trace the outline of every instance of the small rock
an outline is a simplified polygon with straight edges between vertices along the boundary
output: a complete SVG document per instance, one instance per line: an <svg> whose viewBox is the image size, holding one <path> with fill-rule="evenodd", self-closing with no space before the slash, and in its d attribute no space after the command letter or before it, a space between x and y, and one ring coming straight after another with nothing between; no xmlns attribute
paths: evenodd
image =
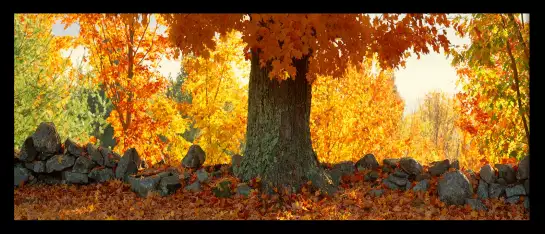
<svg viewBox="0 0 545 234"><path fill-rule="evenodd" d="M383 196L381 195L385 192L384 191L383 189L374 189L369 192L369 193L371 196L378 197Z"/></svg>
<svg viewBox="0 0 545 234"><path fill-rule="evenodd" d="M330 175L333 182L336 186L340 183L342 176L346 176L351 175L354 173L354 166L352 162L347 161L334 165L333 167L329 172Z"/></svg>
<svg viewBox="0 0 545 234"><path fill-rule="evenodd" d="M421 174L423 169L421 165L415 160L414 159L409 157L406 157L399 160L399 164L402 169L410 175L414 175L415 176Z"/></svg>
<svg viewBox="0 0 545 234"><path fill-rule="evenodd" d="M183 158L182 162L182 166L188 168L197 168L201 167L204 163L206 158L206 154L205 153L199 145L192 145L189 149L185 157Z"/></svg>
<svg viewBox="0 0 545 234"><path fill-rule="evenodd" d="M384 167L383 165L382 172L385 173L390 173L392 170L389 166L385 165Z"/></svg>
<svg viewBox="0 0 545 234"><path fill-rule="evenodd" d="M119 162L121 158L122 157L118 154L114 152L113 152L109 149L104 147L100 147L100 150L99 150L101 154L104 159L104 166L106 166L112 168L116 166Z"/></svg>
<svg viewBox="0 0 545 234"><path fill-rule="evenodd" d="M75 160L74 156L68 155L56 155L47 160L46 165L46 171L47 173L51 173L54 171L61 171L74 165L75 161Z"/></svg>
<svg viewBox="0 0 545 234"><path fill-rule="evenodd" d="M368 172L365 176L366 180L364 181L372 181L372 182L376 181L379 177L379 173L375 171L370 171L372 172Z"/></svg>
<svg viewBox="0 0 545 234"><path fill-rule="evenodd" d="M168 196L166 195L174 194L178 189L182 187L182 186L178 177L178 175L174 175L170 176L162 177L160 182L159 185L159 191L161 196Z"/></svg>
<svg viewBox="0 0 545 234"><path fill-rule="evenodd" d="M220 171L216 171L212 173L211 172L211 177L216 178L220 178L222 176L222 172Z"/></svg>
<svg viewBox="0 0 545 234"><path fill-rule="evenodd" d="M378 162L373 154L367 154L358 161L355 166L359 169L360 168L369 169L373 170L379 167L379 166Z"/></svg>
<svg viewBox="0 0 545 234"><path fill-rule="evenodd" d="M530 167L529 166L529 155L527 156L525 156L519 163L516 178L519 180L524 180L528 179L530 174L529 171Z"/></svg>
<svg viewBox="0 0 545 234"><path fill-rule="evenodd" d="M28 181L32 175L29 169L18 167L14 167L14 186L18 186Z"/></svg>
<svg viewBox="0 0 545 234"><path fill-rule="evenodd" d="M96 165L92 160L85 156L79 156L75 161L74 165L72 169L72 172L81 173L89 173Z"/></svg>
<svg viewBox="0 0 545 234"><path fill-rule="evenodd" d="M393 172L393 176L400 177L398 178L403 178L405 179L409 177L409 175L402 170L398 169L395 169L394 174Z"/></svg>
<svg viewBox="0 0 545 234"><path fill-rule="evenodd" d="M80 146L68 138L66 140L64 145L67 153L77 157L81 156L84 150L83 151L83 147Z"/></svg>
<svg viewBox="0 0 545 234"><path fill-rule="evenodd" d="M64 180L69 184L87 184L88 182L88 175L86 174L74 172L66 171L64 171L63 174L63 180Z"/></svg>
<svg viewBox="0 0 545 234"><path fill-rule="evenodd" d="M529 210L530 209L529 198L530 197L525 197L524 204L525 209Z"/></svg>
<svg viewBox="0 0 545 234"><path fill-rule="evenodd" d="M504 178L498 178L496 181L496 183L506 186L507 184L507 183Z"/></svg>
<svg viewBox="0 0 545 234"><path fill-rule="evenodd" d="M401 178L393 175L391 175L386 179L392 182L398 186L401 187L406 186L406 185L408 182L409 181L405 178Z"/></svg>
<svg viewBox="0 0 545 234"><path fill-rule="evenodd" d="M484 180L480 180L479 183L477 190L477 192L478 198L483 199L488 199L489 197L488 192L489 194L489 186Z"/></svg>
<svg viewBox="0 0 545 234"><path fill-rule="evenodd" d="M420 181L428 179L428 180L431 179L431 175L428 173L424 173L420 174L415 177L415 181Z"/></svg>
<svg viewBox="0 0 545 234"><path fill-rule="evenodd" d="M437 191L438 189L439 199L444 202L448 205L461 205L465 204L465 199L471 197L473 193L471 184L465 175L459 171L445 173L443 178L439 180Z"/></svg>
<svg viewBox="0 0 545 234"><path fill-rule="evenodd" d="M429 187L429 181L428 179L424 179L419 182L413 187L413 191L416 192L422 191L423 192L427 191Z"/></svg>
<svg viewBox="0 0 545 234"><path fill-rule="evenodd" d="M35 161L31 162L25 163L25 167L30 170L36 173L44 173L46 170L46 166L45 162L41 161Z"/></svg>
<svg viewBox="0 0 545 234"><path fill-rule="evenodd" d="M42 152L52 154L62 153L61 150L61 141L59 136L55 128L54 123L50 122L42 122L38 127L32 136L34 147L38 152Z"/></svg>
<svg viewBox="0 0 545 234"><path fill-rule="evenodd" d="M53 154L41 152L42 153L38 153L37 159L43 161L45 161L49 159L55 155L56 154Z"/></svg>
<svg viewBox="0 0 545 234"><path fill-rule="evenodd" d="M92 170L91 171L88 175L89 178L97 182L101 183L114 178L114 174L112 169L110 168L96 168Z"/></svg>
<svg viewBox="0 0 545 234"><path fill-rule="evenodd" d="M435 162L434 161L433 166L428 169L428 170L432 176L439 176L448 171L448 170L450 166L450 162L447 158L446 160Z"/></svg>
<svg viewBox="0 0 545 234"><path fill-rule="evenodd" d="M507 164L496 164L495 166L498 170L498 176L499 178L503 178L507 184L512 184L516 182L516 175L514 170L512 166Z"/></svg>
<svg viewBox="0 0 545 234"><path fill-rule="evenodd" d="M241 183L237 185L236 193L241 195L245 197L248 197L250 193L251 189L246 183Z"/></svg>
<svg viewBox="0 0 545 234"><path fill-rule="evenodd" d="M505 186L500 184L494 183L493 184L489 184L489 197L492 198L498 198L503 195L505 194Z"/></svg>
<svg viewBox="0 0 545 234"><path fill-rule="evenodd" d="M466 200L466 204L469 204L472 209L475 210L479 211L481 210L486 211L487 209L487 207L483 204L481 200L475 199L471 199L467 198Z"/></svg>
<svg viewBox="0 0 545 234"><path fill-rule="evenodd" d="M506 203L515 204L519 202L520 200L520 196L513 196L511 197L510 197L506 199L505 200Z"/></svg>
<svg viewBox="0 0 545 234"><path fill-rule="evenodd" d="M223 198L229 197L231 196L231 192L230 187L231 182L228 180L224 180L220 182L214 187L213 187L212 191L216 197L225 197Z"/></svg>
<svg viewBox="0 0 545 234"><path fill-rule="evenodd" d="M62 173L60 172L54 172L56 173L48 174L39 174L38 176L38 180L46 184L50 185L54 185L63 184L64 181L62 179Z"/></svg>
<svg viewBox="0 0 545 234"><path fill-rule="evenodd" d="M531 194L528 192L530 192L529 188L530 184L529 183L529 179L526 179L524 183L525 191L527 195Z"/></svg>
<svg viewBox="0 0 545 234"><path fill-rule="evenodd" d="M90 157L92 161L101 166L104 166L104 158L102 155L94 145L90 143L88 143L86 147L87 153Z"/></svg>
<svg viewBox="0 0 545 234"><path fill-rule="evenodd" d="M491 184L495 183L496 181L496 176L493 168L488 164L481 167L480 172L480 178L484 180L486 183Z"/></svg>
<svg viewBox="0 0 545 234"><path fill-rule="evenodd" d="M204 168L202 168L196 172L198 181L201 183L204 183L208 182L209 179L208 172L205 171Z"/></svg>
<svg viewBox="0 0 545 234"><path fill-rule="evenodd" d="M387 179L383 179L385 180L382 180L382 182L385 186L386 185L387 188L394 190L399 190L400 188L400 187L391 181Z"/></svg>
<svg viewBox="0 0 545 234"><path fill-rule="evenodd" d="M199 192L202 191L200 183L197 181L196 181L190 185L186 186L185 189L195 193L195 192Z"/></svg>
<svg viewBox="0 0 545 234"><path fill-rule="evenodd" d="M19 159L22 161L26 162L30 162L36 159L38 153L35 149L32 137L28 137L24 142L19 155Z"/></svg>
<svg viewBox="0 0 545 234"><path fill-rule="evenodd" d="M456 158L450 165L450 168L453 168L457 170L461 169L459 167L459 162Z"/></svg>
<svg viewBox="0 0 545 234"><path fill-rule="evenodd" d="M129 182L131 186L131 190L136 193L139 197L147 197L150 192L156 191L158 186L161 179L159 176L155 175L153 176L146 177L140 178L136 178L132 176L128 176L128 182Z"/></svg>
<svg viewBox="0 0 545 234"><path fill-rule="evenodd" d="M129 148L124 154L117 165L115 176L119 179L126 180L126 178L130 175L136 174L138 171L138 165L140 165L141 161L141 160L135 148Z"/></svg>
<svg viewBox="0 0 545 234"><path fill-rule="evenodd" d="M522 184L518 184L518 185L511 187L507 187L505 190L506 196L509 197L515 196L526 195L525 189L523 185Z"/></svg>
<svg viewBox="0 0 545 234"><path fill-rule="evenodd" d="M399 164L400 159L384 159L383 161L383 165L386 165L394 168L397 167L398 162Z"/></svg>

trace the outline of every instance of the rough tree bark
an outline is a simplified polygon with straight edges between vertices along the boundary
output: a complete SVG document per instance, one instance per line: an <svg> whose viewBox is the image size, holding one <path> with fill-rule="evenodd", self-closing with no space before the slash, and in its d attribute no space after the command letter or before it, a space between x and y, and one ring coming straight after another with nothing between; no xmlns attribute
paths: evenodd
<svg viewBox="0 0 545 234"><path fill-rule="evenodd" d="M282 81L270 80L268 76L270 67L260 68L257 52L252 53L248 103L248 118L246 138L246 146L243 158L239 167L234 168L235 175L245 182L260 176L263 192L272 193L275 187L281 191L287 188L289 192L299 191L301 186L311 181L313 186L328 194L332 194L336 190L329 175L320 167L316 154L312 148L309 125L311 101L311 86L305 78L308 68L308 57L293 61L297 71L296 78Z"/></svg>

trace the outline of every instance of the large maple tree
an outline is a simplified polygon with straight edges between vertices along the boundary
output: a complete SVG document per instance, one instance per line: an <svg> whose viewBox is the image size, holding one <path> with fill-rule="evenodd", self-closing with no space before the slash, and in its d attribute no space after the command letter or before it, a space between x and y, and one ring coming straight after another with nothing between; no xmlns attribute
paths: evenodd
<svg viewBox="0 0 545 234"><path fill-rule="evenodd" d="M449 22L445 14L407 14L403 16L396 14L385 14L374 19L363 14L163 14L169 29L169 39L184 54L191 52L208 57L207 49L215 46L213 38L216 33L223 35L232 30L236 30L242 33L242 39L247 45L244 51L251 62L248 102L248 119L246 135L246 147L240 167L235 168L234 173L244 181L260 176L266 193L282 187L295 191L310 180L314 186L327 193L333 192L334 188L330 178L318 165L318 160L312 148L309 125L311 100L311 85L317 75L328 75L338 78L349 64L360 65L364 58L371 58L377 53L381 67L390 68L403 64L403 60L410 55L410 49L417 54L429 52L429 44L437 52L441 46L448 51L449 42L444 34L445 30L439 30L436 25L448 26Z"/></svg>

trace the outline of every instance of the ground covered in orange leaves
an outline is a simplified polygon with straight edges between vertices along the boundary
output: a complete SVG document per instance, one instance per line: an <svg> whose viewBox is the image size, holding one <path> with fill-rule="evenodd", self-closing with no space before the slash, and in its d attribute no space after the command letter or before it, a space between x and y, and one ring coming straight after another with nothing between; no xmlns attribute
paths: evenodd
<svg viewBox="0 0 545 234"><path fill-rule="evenodd" d="M375 186L381 186L379 181L373 183L351 178L344 178L345 182L340 187L338 193L331 197L303 190L300 194L267 196L260 194L254 189L248 198L235 195L230 198L216 198L210 188L219 180L226 179L236 182L235 178L224 174L223 178L212 179L201 192L193 193L181 188L173 195L162 197L153 194L145 198L140 198L130 190L130 186L117 180L109 181L102 184L80 185L29 185L14 189L14 220L187 220L318 220L471 220L529 220L529 212L525 210L522 201L516 204L507 204L501 199L492 199L484 201L488 211L472 211L469 206L447 206L439 200L435 189L438 178L432 178L430 191L423 193L415 193L411 190L407 191L397 191L386 189L382 196L375 197L368 193Z"/></svg>

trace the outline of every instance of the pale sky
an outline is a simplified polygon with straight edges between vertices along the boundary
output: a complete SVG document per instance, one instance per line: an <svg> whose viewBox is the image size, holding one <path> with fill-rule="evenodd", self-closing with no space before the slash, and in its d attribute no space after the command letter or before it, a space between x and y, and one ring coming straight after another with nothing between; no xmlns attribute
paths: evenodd
<svg viewBox="0 0 545 234"><path fill-rule="evenodd" d="M457 77L455 69L451 66L452 56L448 60L446 56L432 51L426 55L421 55L418 61L416 54L407 59L405 68L400 68L395 71L396 80L395 83L401 96L406 102L404 114L407 114L417 109L420 99L421 101L427 92L438 90L452 95L459 91L455 83ZM159 71L168 78L170 74L173 79L180 70L180 60L169 60L165 58L159 63L161 67ZM79 25L73 25L65 30L63 29L64 25L58 24L53 26L53 33L56 35L77 35L79 30ZM469 37L461 38L456 36L453 29L447 29L447 36L451 43L455 45L461 45L470 43ZM72 51L72 58L73 62L80 61L84 51L81 46ZM69 53L68 51L64 51L66 57ZM154 24L155 20L150 20Z"/></svg>

